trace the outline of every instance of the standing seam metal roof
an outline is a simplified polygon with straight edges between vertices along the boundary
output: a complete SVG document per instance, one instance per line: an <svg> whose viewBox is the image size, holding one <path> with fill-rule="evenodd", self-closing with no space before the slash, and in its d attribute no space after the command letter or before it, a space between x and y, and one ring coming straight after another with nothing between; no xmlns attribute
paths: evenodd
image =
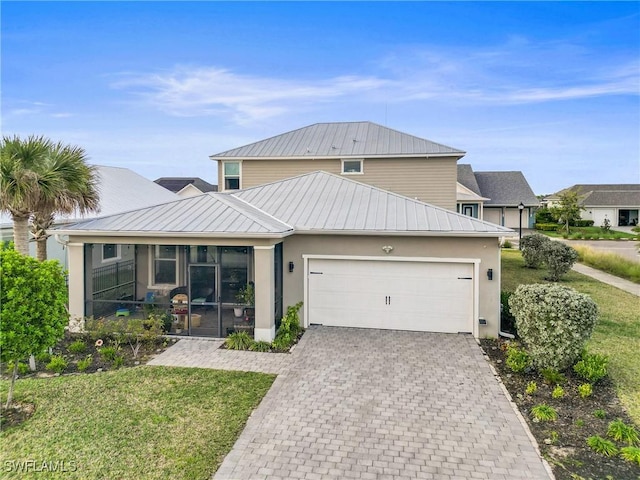
<svg viewBox="0 0 640 480"><path fill-rule="evenodd" d="M276 158L363 157L450 155L461 157L465 152L445 145L404 133L370 122L343 122L341 123L318 123L260 141L212 155L211 159L239 158L268 159Z"/></svg>

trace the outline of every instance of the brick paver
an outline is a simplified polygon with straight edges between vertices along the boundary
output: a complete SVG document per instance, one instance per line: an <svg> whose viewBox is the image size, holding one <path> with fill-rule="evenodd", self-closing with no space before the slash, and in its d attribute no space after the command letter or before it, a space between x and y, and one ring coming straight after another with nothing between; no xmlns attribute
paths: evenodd
<svg viewBox="0 0 640 480"><path fill-rule="evenodd" d="M530 437L474 339L467 335L320 327L311 327L291 355L262 354L218 350L219 342L186 340L179 342L152 362L156 364L225 368L279 373L272 387L248 421L243 432L215 475L213 479L397 479L552 479Z"/></svg>

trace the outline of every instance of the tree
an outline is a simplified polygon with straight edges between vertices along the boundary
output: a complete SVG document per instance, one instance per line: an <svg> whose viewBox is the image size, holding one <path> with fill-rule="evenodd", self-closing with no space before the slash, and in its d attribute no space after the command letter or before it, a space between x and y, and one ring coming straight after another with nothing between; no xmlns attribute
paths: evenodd
<svg viewBox="0 0 640 480"><path fill-rule="evenodd" d="M558 204L551 209L554 215L558 217L559 221L565 224L566 232L568 235L570 232L570 224L575 221L580 219L581 215L580 212L585 209L579 205L579 201L578 192L570 190L559 196Z"/></svg>
<svg viewBox="0 0 640 480"><path fill-rule="evenodd" d="M47 186L47 182L41 183L35 167L38 165L51 147L51 142L43 137L30 136L25 141L16 136L12 138L4 136L0 148L0 210L8 212L11 216L14 224L13 233L15 248L26 256L29 252L28 241L28 225L42 188Z"/></svg>
<svg viewBox="0 0 640 480"><path fill-rule="evenodd" d="M37 260L47 260L47 240L49 236L46 231L54 224L54 214L59 213L64 213L97 211L99 207L99 196L97 186L97 176L95 167L87 165L85 152L82 148L74 146L68 146L58 143L52 147L44 158L39 170L45 175L51 175L57 177L55 194L42 196L35 205L31 231L36 241Z"/></svg>
<svg viewBox="0 0 640 480"><path fill-rule="evenodd" d="M97 181L94 167L87 166L85 151L78 147L54 143L42 136L30 136L24 140L17 136L12 137L3 137L0 147L0 209L11 214L14 224L14 240L16 249L24 254L28 254L28 232L29 220L33 218L32 232L37 240L37 255L40 260L46 259L46 229L51 227L55 213L70 213L77 209L81 213L98 209Z"/></svg>
<svg viewBox="0 0 640 480"><path fill-rule="evenodd" d="M2 286L0 293L0 312L2 319L0 326L0 359L4 362L12 361L14 365L6 406L7 409L13 400L13 392L18 370L18 362L33 353L38 353L53 345L63 336L69 317L66 307L67 299L67 289L62 268L58 261L40 261L18 252L12 248L0 247L0 279Z"/></svg>

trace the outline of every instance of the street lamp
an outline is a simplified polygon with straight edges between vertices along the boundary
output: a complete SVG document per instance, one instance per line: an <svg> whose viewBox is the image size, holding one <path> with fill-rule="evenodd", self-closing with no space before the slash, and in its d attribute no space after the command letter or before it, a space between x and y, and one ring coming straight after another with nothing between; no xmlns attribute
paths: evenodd
<svg viewBox="0 0 640 480"><path fill-rule="evenodd" d="M525 207L523 203L522 202L518 205L519 215L519 249L522 250L521 244L522 236L522 217L523 211Z"/></svg>

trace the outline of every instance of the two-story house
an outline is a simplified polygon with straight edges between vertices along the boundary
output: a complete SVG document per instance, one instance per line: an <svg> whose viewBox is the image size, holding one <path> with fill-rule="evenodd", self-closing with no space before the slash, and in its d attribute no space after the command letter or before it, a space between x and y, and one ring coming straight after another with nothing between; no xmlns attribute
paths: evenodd
<svg viewBox="0 0 640 480"><path fill-rule="evenodd" d="M303 300L302 322L332 326L448 332L468 332L476 336L497 336L500 329L500 238L513 232L509 229L456 212L458 195L457 162L465 152L367 122L314 125L211 157L219 162L220 192L213 192L73 225L58 232L68 238L69 258L70 308L72 315L81 316L118 307L136 316L144 299L151 294L159 308L170 309L171 298L178 292L188 295L187 314L177 315L176 333L222 337L235 330L250 330L258 340L272 340L284 308ZM135 299L109 303L95 296L85 267L88 251L103 244L133 244L136 262ZM255 286L255 314L235 318L236 294L248 284Z"/></svg>

